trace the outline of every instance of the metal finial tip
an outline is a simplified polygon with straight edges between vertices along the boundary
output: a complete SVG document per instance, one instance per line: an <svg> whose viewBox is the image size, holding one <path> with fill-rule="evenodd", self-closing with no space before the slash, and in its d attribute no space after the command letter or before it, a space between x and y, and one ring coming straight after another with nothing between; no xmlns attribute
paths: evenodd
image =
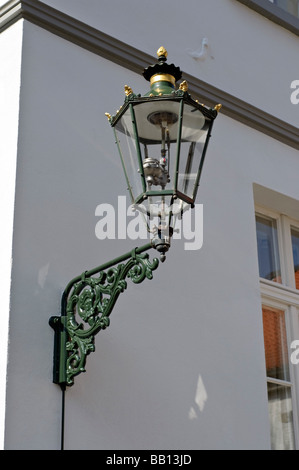
<svg viewBox="0 0 299 470"><path fill-rule="evenodd" d="M128 95L133 94L133 91L131 87L127 85L125 85L125 88L124 86L126 96L130 96Z"/></svg>
<svg viewBox="0 0 299 470"><path fill-rule="evenodd" d="M188 84L186 80L185 80L180 84L179 89L184 91L185 93L188 89Z"/></svg>
<svg viewBox="0 0 299 470"><path fill-rule="evenodd" d="M157 56L159 57L164 56L166 58L168 54L166 49L162 46L157 50Z"/></svg>

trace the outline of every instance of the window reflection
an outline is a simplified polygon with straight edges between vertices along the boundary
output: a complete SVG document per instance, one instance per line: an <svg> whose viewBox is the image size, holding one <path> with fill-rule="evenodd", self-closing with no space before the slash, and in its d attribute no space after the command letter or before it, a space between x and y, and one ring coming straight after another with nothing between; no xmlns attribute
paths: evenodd
<svg viewBox="0 0 299 470"><path fill-rule="evenodd" d="M271 450L294 450L295 447L294 442L293 418L291 392L291 388L278 384L272 383L268 383L268 399L269 415L271 431Z"/></svg>
<svg viewBox="0 0 299 470"><path fill-rule="evenodd" d="M259 273L260 277L281 283L280 267L280 263L278 249L277 229L275 220L264 216L256 215L256 223L257 243L258 251Z"/></svg>
<svg viewBox="0 0 299 470"><path fill-rule="evenodd" d="M288 351L285 320L285 315L284 311L264 306L262 307L263 318L264 341L265 349L265 355L266 361L267 377L276 379L289 381L290 379L288 360Z"/></svg>
<svg viewBox="0 0 299 470"><path fill-rule="evenodd" d="M294 229L291 229L292 250L293 252L293 261L294 269L295 283L296 289L299 289L299 231Z"/></svg>
<svg viewBox="0 0 299 470"><path fill-rule="evenodd" d="M267 377L269 417L271 430L271 448L274 450L289 450L294 449L294 439L293 420L291 390L288 356L287 337L285 321L285 311L266 306L262 306L265 353Z"/></svg>

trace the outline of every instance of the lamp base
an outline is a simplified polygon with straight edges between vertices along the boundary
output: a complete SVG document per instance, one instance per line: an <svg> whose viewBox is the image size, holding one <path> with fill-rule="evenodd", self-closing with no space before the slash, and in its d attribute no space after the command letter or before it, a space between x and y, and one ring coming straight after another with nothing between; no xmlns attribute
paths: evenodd
<svg viewBox="0 0 299 470"><path fill-rule="evenodd" d="M170 242L173 231L172 227L160 226L155 228L154 235L152 239L152 244L155 249L160 253L160 258L161 262L164 262L166 258L166 254L165 254L169 249L171 244Z"/></svg>

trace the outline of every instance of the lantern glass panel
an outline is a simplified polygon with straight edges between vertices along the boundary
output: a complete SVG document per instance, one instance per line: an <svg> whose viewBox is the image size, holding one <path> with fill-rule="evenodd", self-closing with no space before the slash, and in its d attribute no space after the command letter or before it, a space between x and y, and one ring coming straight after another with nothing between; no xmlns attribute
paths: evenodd
<svg viewBox="0 0 299 470"><path fill-rule="evenodd" d="M124 114L114 127L116 140L121 160L127 183L132 203L134 203L136 199L143 191L142 180L140 176L140 164L139 162L134 129L132 121L131 112L129 107Z"/></svg>
<svg viewBox="0 0 299 470"><path fill-rule="evenodd" d="M156 215L162 211L165 214L178 214L185 210L187 205L194 202L198 177L206 139L210 124L210 120L205 118L197 106L187 103L183 103L183 99L159 99L131 102L115 124L116 139L132 202L140 205L140 210L147 213ZM182 120L180 116L183 111ZM180 121L182 124L180 132Z"/></svg>
<svg viewBox="0 0 299 470"><path fill-rule="evenodd" d="M176 164L177 146L178 128L180 109L180 101L156 99L150 101L137 104L134 105L135 118L137 125L137 129L144 173L146 188L147 191L154 191L169 190L174 188Z"/></svg>
<svg viewBox="0 0 299 470"><path fill-rule="evenodd" d="M201 161L208 132L210 123L210 121L205 119L201 112L196 108L187 104L185 104L184 108L180 155L177 189L186 196L191 199L194 200L196 193L196 188L198 181L198 173L201 167Z"/></svg>

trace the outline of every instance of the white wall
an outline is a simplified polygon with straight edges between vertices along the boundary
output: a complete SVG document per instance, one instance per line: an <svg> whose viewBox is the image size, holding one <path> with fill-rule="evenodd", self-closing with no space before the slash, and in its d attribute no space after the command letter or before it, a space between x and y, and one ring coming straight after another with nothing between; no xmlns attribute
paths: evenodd
<svg viewBox="0 0 299 470"><path fill-rule="evenodd" d="M134 0L105 0L100 3L96 0L45 0L46 3L104 32L149 54L154 54L161 44L169 50L169 60L175 60L183 70L251 104L296 126L299 125L298 111L290 100L291 90L290 85L293 80L299 79L297 64L298 37L235 0L187 0L183 3L179 0L164 0L152 2L150 9L146 1ZM189 50L200 50L203 38L208 38L207 58L203 61L196 61L188 54Z"/></svg>
<svg viewBox="0 0 299 470"><path fill-rule="evenodd" d="M130 283L111 314L111 326L96 337L96 352L87 357L87 373L77 377L66 395L65 448L71 449L269 449L269 429L254 217L253 182L257 183L299 200L297 177L299 169L298 152L220 114L216 121L198 199L204 205L204 243L200 251L185 251L182 241L175 241L165 263L154 273L154 279L137 286ZM98 240L95 235L95 209L101 202L117 204L117 197L126 191L111 130L103 113L117 110L124 99L123 86L128 83L136 92L146 93L148 85L143 78L26 22L24 34L13 258L7 402L6 449L58 449L60 444L61 394L59 387L52 383L53 332L48 324L49 317L60 313L60 296L69 280L82 272L132 249L136 244L129 240ZM198 65L186 57L184 49L197 40L201 18L218 39L218 72L224 65L220 52L225 50L230 63L222 71L223 80L206 70L201 77L247 99L248 92L254 105L262 95L264 109L287 115L288 103L281 109L270 101L257 84L250 86L241 52L232 56L220 41L221 35L216 26L215 9L208 14L210 1L203 3L202 16L190 15L190 41L186 41L168 26L168 36L162 27L163 11L154 17L161 22L161 37L146 30L140 41L140 49L152 53L162 44L169 50L169 59L195 75ZM137 46L138 9L136 4L125 5L133 15L129 39L117 28L123 20L120 9L110 33ZM107 8L94 17L100 29L107 30L112 21L111 3L107 2ZM242 66L246 85L242 88L232 63ZM235 2L216 2L230 8ZM178 13L172 17L178 24L181 18ZM282 77L270 85L275 88ZM237 4L237 16L243 7ZM277 99L285 103L281 94Z"/></svg>
<svg viewBox="0 0 299 470"><path fill-rule="evenodd" d="M4 444L4 436L6 376L8 345L8 338L11 270L14 203L17 149L18 129L19 103L21 63L22 29L22 20L17 25L4 32L0 37L0 127L1 131L0 144L1 177L0 194L0 208L2 221L0 239L0 278L2 299L1 318L0 348L0 449Z"/></svg>

